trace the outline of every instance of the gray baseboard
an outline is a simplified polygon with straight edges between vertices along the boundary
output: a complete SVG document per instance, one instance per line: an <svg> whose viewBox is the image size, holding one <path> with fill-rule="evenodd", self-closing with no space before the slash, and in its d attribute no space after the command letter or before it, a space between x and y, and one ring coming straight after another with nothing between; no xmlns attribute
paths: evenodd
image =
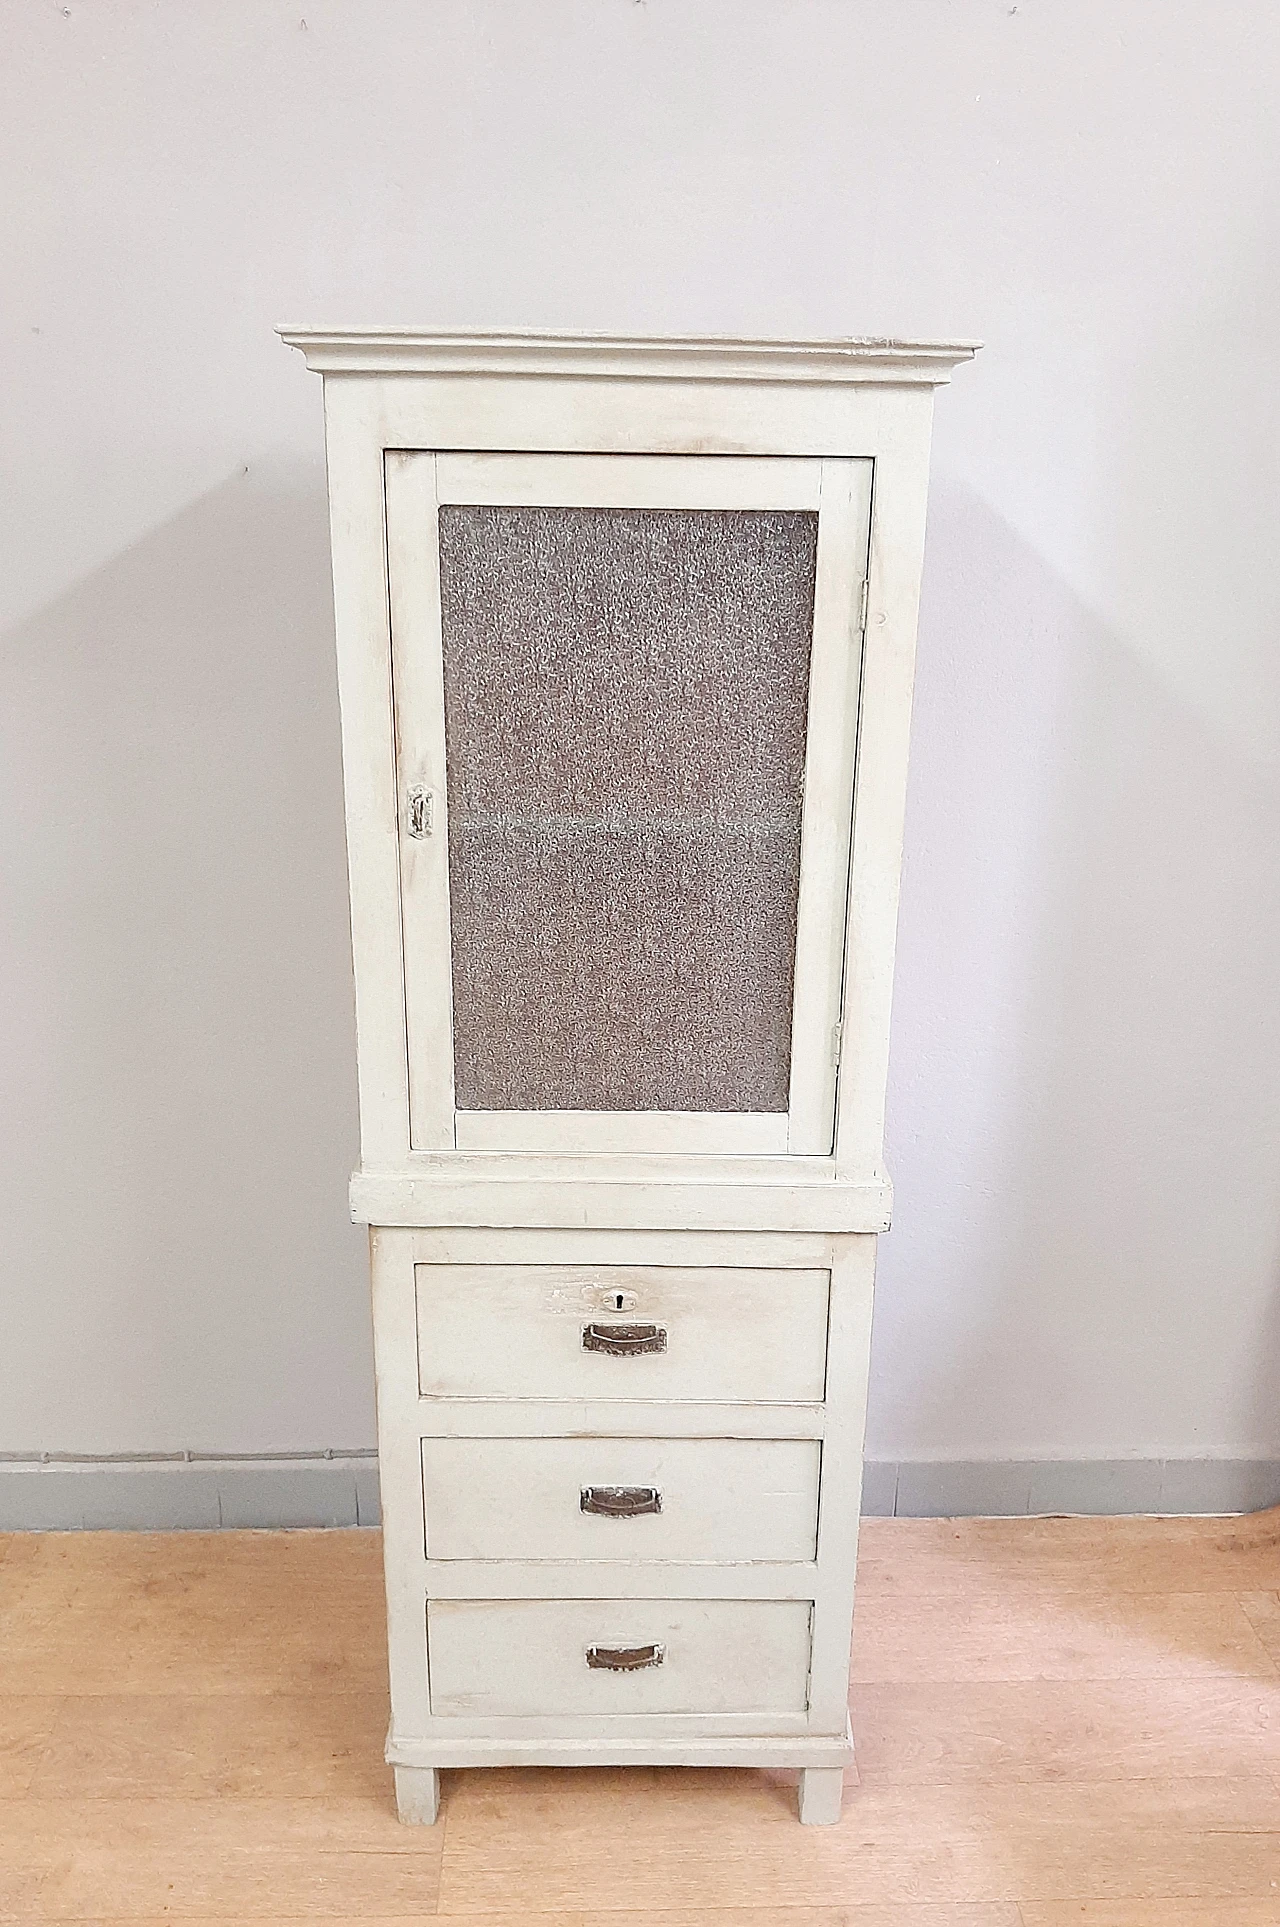
<svg viewBox="0 0 1280 1927"><path fill-rule="evenodd" d="M228 1457L191 1454L140 1457L0 1456L0 1530L292 1528L372 1526L380 1522L377 1460L374 1451L334 1451L299 1454ZM867 1461L862 1508L871 1516L938 1517L1067 1514L1204 1514L1249 1512L1280 1504L1280 1460Z"/></svg>
<svg viewBox="0 0 1280 1927"><path fill-rule="evenodd" d="M190 1455L95 1458L53 1457L0 1457L0 1530L294 1528L373 1526L381 1522L376 1452L370 1450L251 1456Z"/></svg>
<svg viewBox="0 0 1280 1927"><path fill-rule="evenodd" d="M1070 1514L1167 1515L1244 1513L1280 1505L1280 1460L1232 1459L1125 1459L1049 1461L868 1461L865 1467L863 1509L867 1515L904 1517L1031 1516Z"/></svg>

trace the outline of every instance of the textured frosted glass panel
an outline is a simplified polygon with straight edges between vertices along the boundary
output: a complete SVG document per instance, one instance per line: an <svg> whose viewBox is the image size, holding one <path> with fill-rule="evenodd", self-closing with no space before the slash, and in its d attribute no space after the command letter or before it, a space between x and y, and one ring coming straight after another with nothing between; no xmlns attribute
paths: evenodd
<svg viewBox="0 0 1280 1927"><path fill-rule="evenodd" d="M813 512L450 507L440 508L456 1088L459 1109L786 1111L816 524Z"/></svg>

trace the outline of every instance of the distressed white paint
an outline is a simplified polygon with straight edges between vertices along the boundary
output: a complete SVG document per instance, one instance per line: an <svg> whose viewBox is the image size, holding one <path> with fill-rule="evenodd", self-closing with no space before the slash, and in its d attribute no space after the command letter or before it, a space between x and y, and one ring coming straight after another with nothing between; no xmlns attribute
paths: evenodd
<svg viewBox="0 0 1280 1927"><path fill-rule="evenodd" d="M560 1402L458 1398L423 1398L417 1414L422 1432L449 1438L554 1436L559 1437L650 1437L659 1422L667 1438L720 1437L775 1439L821 1439L830 1424L827 1406L817 1402L764 1402L747 1405L723 1400L681 1399L659 1403L636 1397L586 1397Z"/></svg>
<svg viewBox="0 0 1280 1927"><path fill-rule="evenodd" d="M665 1562L543 1559L539 1560L428 1560L423 1570L429 1598L462 1600L629 1599L639 1596L683 1599L813 1600L822 1574L811 1556L789 1562L765 1559L739 1562L677 1561ZM787 1730L815 1730L817 1724L809 1714L795 1714ZM588 1444L601 1434L583 1432L575 1436ZM703 1444L716 1442L714 1437L700 1439Z"/></svg>
<svg viewBox="0 0 1280 1927"><path fill-rule="evenodd" d="M584 1561L694 1563L811 1562L815 1559L821 1445L816 1441L620 1437L597 1435L590 1437L428 1437L422 1445L427 1560ZM628 1490L656 1507L624 1517L603 1515L584 1506L583 1495L601 1487Z"/></svg>
<svg viewBox="0 0 1280 1927"><path fill-rule="evenodd" d="M789 1738L781 1729L764 1737L736 1737L703 1730L718 1723L708 1718L692 1732L688 1721L679 1722L683 1730L659 1734L653 1732L654 1721L646 1721L647 1737L634 1738L615 1721L606 1734L549 1733L541 1721L506 1722L503 1734L475 1740L455 1730L463 1723L454 1720L429 1747L393 1733L388 1738L388 1759L400 1765L418 1769L426 1752L442 1766L643 1764L652 1762L671 1765L796 1768L823 1761L842 1767L852 1754L849 1733L825 1741L816 1737Z"/></svg>
<svg viewBox="0 0 1280 1927"><path fill-rule="evenodd" d="M744 1718L803 1713L807 1695L810 1608L804 1601L681 1600L646 1596L639 1583L636 1595L625 1599L521 1600L433 1600L427 1608L431 1706L435 1716L506 1719L542 1716L593 1719L622 1727L647 1716L725 1715ZM655 1662L635 1670L617 1671L591 1667L586 1656L593 1648L604 1653L654 1649Z"/></svg>
<svg viewBox="0 0 1280 1927"><path fill-rule="evenodd" d="M830 1156L833 1150L836 1083L844 989L844 933L850 853L853 783L868 576L868 549L874 462L822 462L807 728L803 839L798 901L787 1149L790 1155Z"/></svg>
<svg viewBox="0 0 1280 1927"><path fill-rule="evenodd" d="M455 453L435 458L436 498L440 503L613 508L818 510L822 491L822 472L812 461L758 458L743 462L694 455L650 456L620 460L616 456L541 454L536 459L495 453ZM514 341L508 349L514 371L520 366ZM584 349L584 358L591 364L591 352Z"/></svg>
<svg viewBox="0 0 1280 1927"><path fill-rule="evenodd" d="M434 1824L439 1816L440 1800L439 1772L431 1768L420 1768L396 1765L394 1771L398 1817L406 1824Z"/></svg>
<svg viewBox="0 0 1280 1927"><path fill-rule="evenodd" d="M626 1233L437 1231L381 1227L373 1232L375 1315L394 1720L390 1759L401 1764L462 1764L505 1759L715 1758L742 1763L819 1764L848 1759L844 1710L860 1446L864 1415L873 1238ZM419 1397L415 1305L424 1260L482 1257L491 1238L499 1264L522 1248L535 1275L542 1259L579 1293L585 1271L596 1294L637 1289L637 1267L608 1261L635 1257L650 1242L655 1260L682 1260L688 1277L732 1253L775 1276L775 1294L785 1301L824 1258L831 1277L826 1399L808 1407L660 1400ZM693 1449L727 1439L822 1441L817 1559L686 1563L617 1559L426 1559L421 1440L446 1437L441 1421L452 1412L461 1422L446 1435L473 1442L477 1437L577 1441L585 1452L602 1440L685 1439ZM631 1601L649 1600L792 1602L810 1612L809 1711L761 1714L746 1722L726 1712L646 1715L645 1741L622 1735L606 1711L589 1715L552 1709L519 1718L520 1743L508 1717L494 1713L432 1713L423 1632L424 1601ZM505 1338L502 1319L489 1319L496 1356L522 1349L519 1330ZM465 1492L454 1489L449 1504L465 1506ZM739 1666L750 1662L750 1643L738 1651ZM800 1548L776 1543L779 1554Z"/></svg>
<svg viewBox="0 0 1280 1927"><path fill-rule="evenodd" d="M370 974L383 984L384 998L403 994L404 1038L393 1046L408 1086L409 1150L451 1148L456 1144L451 974L448 944L440 938L450 928L449 823L445 744L442 631L440 622L437 469L435 457L388 450L383 459L387 556L386 591L390 628L400 645L391 650L392 680L390 694L396 782L400 941L387 959L384 922L373 938ZM420 789L430 798L428 835L410 834L411 796ZM398 1102L392 1116L400 1123Z"/></svg>
<svg viewBox="0 0 1280 1927"><path fill-rule="evenodd" d="M459 1149L476 1151L586 1153L593 1157L614 1153L756 1155L786 1152L788 1144L788 1119L785 1113L602 1112L549 1110L536 1112L456 1111L455 1140Z"/></svg>
<svg viewBox="0 0 1280 1927"><path fill-rule="evenodd" d="M842 1802L844 1774L842 1769L808 1767L802 1773L800 1779L799 1812L803 1824L835 1824L839 1820Z"/></svg>
<svg viewBox="0 0 1280 1927"><path fill-rule="evenodd" d="M511 1731L609 1748L626 1732L657 1747L678 1732L745 1741L766 1761L771 1738L812 1737L799 1811L807 1824L838 1818L837 1762L847 1759L846 1704L876 1234L887 1211L882 1145L889 1014L932 389L972 347L899 343L779 344L287 330L333 395L334 535L338 621L350 811L364 1168L352 1183L354 1213L370 1217L395 1767L438 1767L461 1739L499 1759ZM741 508L818 504L819 528L788 1115L457 1113L453 1097L444 720L437 503L472 501ZM639 1488L653 1508L641 1517L603 1519L583 1509L584 1487ZM434 1819L436 1783L408 1779L397 1789L402 1818ZM424 792L432 834L414 834Z"/></svg>
<svg viewBox="0 0 1280 1927"><path fill-rule="evenodd" d="M536 1161L514 1154L502 1160L478 1160L467 1180L413 1157L407 1163L412 1174L358 1171L349 1185L352 1215L357 1223L395 1222L418 1225L554 1226L565 1214L558 1187L572 1185L574 1222L586 1228L662 1228L672 1222L693 1231L723 1229L809 1231L832 1229L871 1233L888 1229L893 1190L885 1173L833 1183L810 1172L803 1181L791 1181L790 1168L817 1161L777 1156L764 1171L751 1169L760 1160L744 1158L740 1174L724 1168L728 1161L708 1159L705 1182L691 1182L687 1158L676 1171L637 1155L630 1170L607 1178L594 1159L548 1158L541 1173Z"/></svg>
<svg viewBox="0 0 1280 1927"><path fill-rule="evenodd" d="M739 1245L737 1265L647 1264L555 1262L558 1251L567 1259L578 1239L529 1233L523 1265L491 1260L473 1264L419 1263L415 1266L421 1392L436 1398L818 1402L824 1397L830 1274L825 1267L786 1268L750 1263L750 1244ZM583 1349L585 1328L651 1321L663 1335L665 1350L624 1356Z"/></svg>

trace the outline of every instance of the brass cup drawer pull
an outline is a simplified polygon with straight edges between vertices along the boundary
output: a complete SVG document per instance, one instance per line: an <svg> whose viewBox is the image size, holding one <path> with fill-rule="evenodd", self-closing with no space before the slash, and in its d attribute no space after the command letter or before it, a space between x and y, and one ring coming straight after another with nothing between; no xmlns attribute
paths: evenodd
<svg viewBox="0 0 1280 1927"><path fill-rule="evenodd" d="M660 1642L631 1648L590 1646L586 1650L586 1662L589 1669L631 1672L659 1666L664 1662L665 1648Z"/></svg>
<svg viewBox="0 0 1280 1927"><path fill-rule="evenodd" d="M629 1518L662 1513L662 1491L654 1487L589 1486L581 1488L580 1505L582 1512L608 1518Z"/></svg>
<svg viewBox="0 0 1280 1927"><path fill-rule="evenodd" d="M593 1322L583 1326L582 1344L583 1350L619 1356L661 1353L667 1350L667 1333L664 1327L654 1324L621 1324L613 1325Z"/></svg>

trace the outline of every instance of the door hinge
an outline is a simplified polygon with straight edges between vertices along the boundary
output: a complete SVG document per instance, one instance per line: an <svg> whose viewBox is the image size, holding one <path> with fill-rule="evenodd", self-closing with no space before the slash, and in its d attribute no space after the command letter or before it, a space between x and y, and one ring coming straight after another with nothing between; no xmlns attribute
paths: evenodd
<svg viewBox="0 0 1280 1927"><path fill-rule="evenodd" d="M860 631L865 632L868 618L869 594L869 577L864 577L861 583L858 626Z"/></svg>
<svg viewBox="0 0 1280 1927"><path fill-rule="evenodd" d="M843 1023L841 1019L835 1023L832 1033L832 1063L838 1065L840 1057Z"/></svg>

